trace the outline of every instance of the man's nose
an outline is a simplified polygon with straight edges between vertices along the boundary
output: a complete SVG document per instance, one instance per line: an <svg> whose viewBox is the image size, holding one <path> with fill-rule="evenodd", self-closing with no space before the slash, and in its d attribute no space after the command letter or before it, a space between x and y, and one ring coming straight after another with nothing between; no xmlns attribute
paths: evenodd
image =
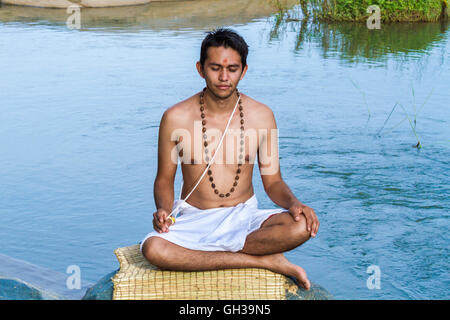
<svg viewBox="0 0 450 320"><path fill-rule="evenodd" d="M227 81L228 79L228 73L226 69L222 69L219 74L219 80L222 81Z"/></svg>

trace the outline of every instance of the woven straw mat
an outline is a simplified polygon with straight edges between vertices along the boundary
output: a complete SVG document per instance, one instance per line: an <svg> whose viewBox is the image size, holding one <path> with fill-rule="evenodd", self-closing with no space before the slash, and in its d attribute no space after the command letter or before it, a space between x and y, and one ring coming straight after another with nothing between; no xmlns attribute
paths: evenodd
<svg viewBox="0 0 450 320"><path fill-rule="evenodd" d="M244 300L248 299L285 300L287 294L296 292L298 288L289 278L265 269L255 268L230 269L194 272L170 271L163 271L152 265L144 258L139 249L139 244L127 247L119 248L114 251L120 264L120 269L112 279L114 285L113 300L154 300L158 299L195 300Z"/></svg>

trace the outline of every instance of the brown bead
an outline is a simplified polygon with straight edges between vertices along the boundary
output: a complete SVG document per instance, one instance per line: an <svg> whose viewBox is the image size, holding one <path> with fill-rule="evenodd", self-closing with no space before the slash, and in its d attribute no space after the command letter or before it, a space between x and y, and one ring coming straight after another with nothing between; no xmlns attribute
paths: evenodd
<svg viewBox="0 0 450 320"><path fill-rule="evenodd" d="M240 120L241 138L240 145L241 143L240 151L241 153L239 157L241 160L238 161L238 168L236 172L235 180L232 187L229 192L225 194L220 192L216 187L215 183L211 183L211 187L214 189L214 193L219 195L221 198L230 196L232 192L234 192L239 180L239 175L241 172L240 166L242 166L242 162L244 149L243 146L245 142L244 139L245 138L244 133L244 116L242 102L242 98L237 88L236 89L236 93L239 99ZM209 156L207 155L209 151L207 147L208 145L206 131L207 131L205 125L207 123L206 116L204 112L205 108L204 103L204 93L207 88L205 87L200 95L200 107L202 122L202 130L204 142L205 152L205 160L207 163L208 168L209 166ZM208 169L209 181L213 182L212 171Z"/></svg>

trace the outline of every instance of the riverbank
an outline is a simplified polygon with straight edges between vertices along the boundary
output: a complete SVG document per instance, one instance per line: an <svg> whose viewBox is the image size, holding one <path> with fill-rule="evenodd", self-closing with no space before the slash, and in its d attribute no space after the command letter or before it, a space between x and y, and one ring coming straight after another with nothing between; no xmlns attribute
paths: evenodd
<svg viewBox="0 0 450 320"><path fill-rule="evenodd" d="M194 1L165 1L136 6L101 8L82 8L81 27L82 31L119 30L135 31L142 30L210 30L218 25L241 24L246 24L254 20L263 19L276 13L278 9L268 0L231 0L227 1L207 0L198 0ZM65 9L39 8L27 6L3 5L0 11L0 23L37 24L59 26L66 26L68 15ZM298 0L283 0L283 6L292 7L296 4Z"/></svg>
<svg viewBox="0 0 450 320"><path fill-rule="evenodd" d="M366 22L373 12L367 12L370 5L377 5L380 9L380 18L382 23L397 22L434 22L448 20L449 12L448 0L407 0L397 1L375 0L355 0L351 2L344 0L300 0L304 14L315 18L321 21L343 21Z"/></svg>
<svg viewBox="0 0 450 320"><path fill-rule="evenodd" d="M155 0L0 0L0 3L15 5L26 6L38 7L55 8L66 8L73 5L78 5L81 7L106 7L129 6L147 4ZM157 0L160 1L165 1L163 0Z"/></svg>

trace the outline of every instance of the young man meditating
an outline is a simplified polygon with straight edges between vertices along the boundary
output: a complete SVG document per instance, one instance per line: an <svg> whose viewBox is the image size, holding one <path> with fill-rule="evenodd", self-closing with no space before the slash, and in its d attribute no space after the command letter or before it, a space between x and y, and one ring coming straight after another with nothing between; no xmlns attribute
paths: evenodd
<svg viewBox="0 0 450 320"><path fill-rule="evenodd" d="M264 268L296 278L299 284L308 290L310 283L304 270L299 266L292 264L284 257L283 252L294 249L318 233L319 222L314 210L303 204L296 198L281 177L279 165L277 128L273 113L269 107L239 92L237 88L239 81L243 79L248 67L246 62L248 47L243 38L229 29L219 29L209 33L202 42L200 60L197 64L197 70L206 83L205 89L166 110L162 117L159 130L158 155L158 168L154 186L154 194L157 211L153 215L153 231L146 236L141 243L141 252L150 263L162 269L185 271L199 271L234 268ZM252 174L256 155L265 191L274 203L285 209L259 209L252 185ZM174 182L179 155L184 180L180 199L174 201Z"/></svg>

